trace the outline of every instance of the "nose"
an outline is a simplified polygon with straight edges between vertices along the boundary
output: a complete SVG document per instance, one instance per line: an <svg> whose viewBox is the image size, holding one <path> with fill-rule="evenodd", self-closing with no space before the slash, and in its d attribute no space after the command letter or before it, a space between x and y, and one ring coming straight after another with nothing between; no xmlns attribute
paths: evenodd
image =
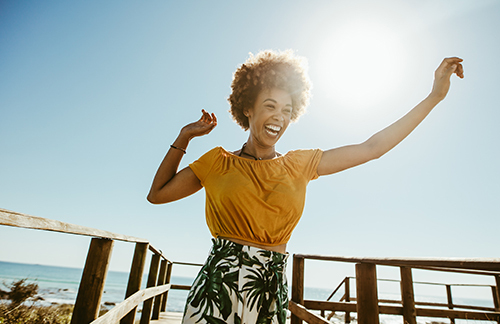
<svg viewBox="0 0 500 324"><path fill-rule="evenodd" d="M283 121L285 120L284 115L282 112L276 112L274 115L274 119L278 120L279 121Z"/></svg>

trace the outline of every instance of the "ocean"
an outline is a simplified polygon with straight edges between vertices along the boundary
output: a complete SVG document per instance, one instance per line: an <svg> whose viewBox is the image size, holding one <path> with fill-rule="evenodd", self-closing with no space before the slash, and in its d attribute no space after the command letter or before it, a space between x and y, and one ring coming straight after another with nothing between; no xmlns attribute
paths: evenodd
<svg viewBox="0 0 500 324"><path fill-rule="evenodd" d="M0 282L3 286L0 289L5 290L7 289L4 285L20 279L29 279L26 281L36 283L39 287L39 296L43 298L39 303L43 305L58 304L74 304L76 298L83 269L33 264L13 263L0 261ZM108 273L102 298L102 303L117 304L124 300L126 288L128 280L128 272L109 271ZM167 306L167 311L182 311L187 297L187 291L171 290L168 295ZM176 277L171 277L171 283L177 284L190 285L194 278ZM147 280L147 275L146 273L142 281L143 288L145 288Z"/></svg>
<svg viewBox="0 0 500 324"><path fill-rule="evenodd" d="M0 289L7 290L5 285L21 279L29 279L26 281L36 283L39 287L39 296L44 299L39 301L40 305L63 304L74 304L76 297L82 273L82 269L33 264L13 263L0 261ZM128 277L128 273L109 270L101 303L117 304L124 300ZM188 291L172 290L168 294L167 311L182 312ZM305 299L320 300L326 300L330 294L332 290L319 288L305 287ZM480 300L476 299L461 299L459 303L492 307L492 300ZM171 280L172 284L192 285L193 278L172 276ZM381 316L381 324L402 323L402 316ZM429 319L419 319L417 323L448 323L444 320ZM331 323L343 323L342 317L338 318L333 317ZM389 295L381 296L379 291L379 298L399 298ZM436 297L428 296L427 301L437 301ZM144 288L147 281L146 274L142 282ZM474 323L496 323L494 322L474 321ZM468 322L457 320L457 323L466 323Z"/></svg>
<svg viewBox="0 0 500 324"><path fill-rule="evenodd" d="M39 287L39 296L44 299L39 302L43 305L58 304L74 304L77 294L83 269L31 264L15 263L0 261L0 283L4 284L8 284L21 279L29 279L26 281L36 283ZM109 271L106 281L102 299L102 303L112 303L117 304L124 300L126 288L128 280L128 273L124 272ZM179 312L183 311L188 292L179 290L170 290L167 302L167 311L172 311ZM325 300L332 291L326 289L307 288L305 292L308 298L314 299ZM187 277L171 276L171 284L191 285L194 279ZM145 274L142 283L144 289L147 281L147 274ZM3 284L0 289L8 290Z"/></svg>

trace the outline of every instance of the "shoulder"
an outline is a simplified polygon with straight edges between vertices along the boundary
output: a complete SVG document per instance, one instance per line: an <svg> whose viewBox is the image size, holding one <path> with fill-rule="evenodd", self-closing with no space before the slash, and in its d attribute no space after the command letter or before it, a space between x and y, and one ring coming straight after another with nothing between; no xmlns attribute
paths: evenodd
<svg viewBox="0 0 500 324"><path fill-rule="evenodd" d="M286 158L297 161L306 161L311 160L320 159L323 153L324 152L320 149L300 149L296 150L292 150L286 153L284 156Z"/></svg>
<svg viewBox="0 0 500 324"><path fill-rule="evenodd" d="M203 154L198 160L212 159L218 157L218 156L222 156L224 151L225 151L222 147L218 146L216 147L215 147Z"/></svg>
<svg viewBox="0 0 500 324"><path fill-rule="evenodd" d="M292 170L300 174L308 180L316 179L318 176L317 172L317 168L321 160L323 152L321 149L301 149L299 150L293 150L288 152L283 156L286 165Z"/></svg>
<svg viewBox="0 0 500 324"><path fill-rule="evenodd" d="M218 164L221 159L222 155L225 150L221 147L215 147L208 151L195 161L189 164L189 167L194 173L198 178L202 182L202 186L205 179L215 165Z"/></svg>

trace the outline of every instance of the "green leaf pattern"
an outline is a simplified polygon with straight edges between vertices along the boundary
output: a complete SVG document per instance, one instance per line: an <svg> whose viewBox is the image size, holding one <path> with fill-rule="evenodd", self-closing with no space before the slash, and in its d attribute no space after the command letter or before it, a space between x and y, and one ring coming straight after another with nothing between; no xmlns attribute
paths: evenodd
<svg viewBox="0 0 500 324"><path fill-rule="evenodd" d="M182 324L198 323L219 324L225 323L238 324L284 324L286 320L286 312L288 304L288 291L286 279L286 262L288 255L238 244L227 240L217 238L213 240L212 250L206 262L198 274L188 295Z"/></svg>

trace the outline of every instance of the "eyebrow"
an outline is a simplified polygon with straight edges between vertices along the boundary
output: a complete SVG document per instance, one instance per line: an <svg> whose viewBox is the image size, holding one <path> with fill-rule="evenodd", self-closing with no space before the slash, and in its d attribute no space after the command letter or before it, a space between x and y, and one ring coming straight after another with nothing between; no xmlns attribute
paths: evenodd
<svg viewBox="0 0 500 324"><path fill-rule="evenodd" d="M268 98L266 99L261 103L265 103L267 101L272 101L272 102L277 104L278 102L274 99L272 98ZM293 108L292 104L287 104L284 106L289 106Z"/></svg>

